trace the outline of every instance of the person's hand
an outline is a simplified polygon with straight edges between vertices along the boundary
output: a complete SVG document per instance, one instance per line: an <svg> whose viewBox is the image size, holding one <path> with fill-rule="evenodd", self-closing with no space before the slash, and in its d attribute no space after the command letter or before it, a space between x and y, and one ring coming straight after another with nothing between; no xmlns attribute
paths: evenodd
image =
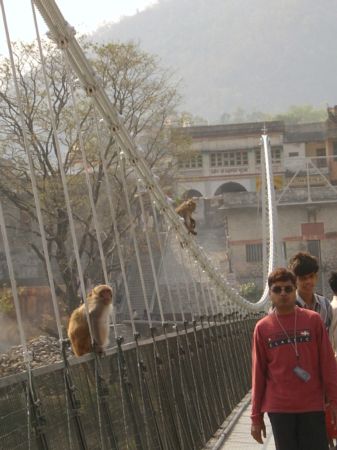
<svg viewBox="0 0 337 450"><path fill-rule="evenodd" d="M265 437L266 439L266 428L263 419L262 420L260 423L256 423L251 425L251 434L252 436L258 443L263 444L262 435L264 439ZM336 412L337 414L337 410L336 408Z"/></svg>
<svg viewBox="0 0 337 450"><path fill-rule="evenodd" d="M330 404L331 419L331 423L333 424L336 429L337 427L337 406L333 404Z"/></svg>

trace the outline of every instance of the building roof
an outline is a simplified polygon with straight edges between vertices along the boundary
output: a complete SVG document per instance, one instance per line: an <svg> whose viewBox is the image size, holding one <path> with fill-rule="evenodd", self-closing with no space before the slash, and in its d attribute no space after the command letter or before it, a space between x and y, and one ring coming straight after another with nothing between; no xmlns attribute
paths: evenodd
<svg viewBox="0 0 337 450"><path fill-rule="evenodd" d="M297 124L290 125L290 124L286 125L285 129L284 140L285 143L300 142L316 141L320 141L325 140L326 136L326 122L318 122L317 123Z"/></svg>
<svg viewBox="0 0 337 450"><path fill-rule="evenodd" d="M182 127L174 129L174 132L188 135L193 139L199 139L229 137L236 137L252 135L260 135L264 129L268 134L277 133L283 134L285 143L314 141L321 141L330 138L337 138L337 122L333 123L329 120L322 122L300 124L285 124L284 121L274 121L260 122L203 126Z"/></svg>
<svg viewBox="0 0 337 450"><path fill-rule="evenodd" d="M280 121L271 121L269 122L261 122L245 123L221 125L199 126L185 127L176 128L173 130L189 135L193 138L200 138L221 137L243 135L261 134L262 131L265 127L269 133L276 132L284 133L284 122Z"/></svg>

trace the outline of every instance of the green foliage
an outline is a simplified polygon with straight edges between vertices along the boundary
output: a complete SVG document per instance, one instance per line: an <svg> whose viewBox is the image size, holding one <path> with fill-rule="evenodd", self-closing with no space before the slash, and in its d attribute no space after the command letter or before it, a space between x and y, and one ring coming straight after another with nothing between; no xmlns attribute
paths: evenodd
<svg viewBox="0 0 337 450"><path fill-rule="evenodd" d="M281 120L286 123L293 124L306 123L317 122L326 120L327 116L326 109L316 108L311 105L306 104L304 105L294 105L289 108L285 113L275 114L277 115L272 116L272 120Z"/></svg>
<svg viewBox="0 0 337 450"><path fill-rule="evenodd" d="M247 112L243 108L239 107L232 113L223 113L220 118L220 123L226 124L233 123L238 123L257 122L264 121L273 120L271 115L267 113L264 113L260 111Z"/></svg>
<svg viewBox="0 0 337 450"><path fill-rule="evenodd" d="M314 106L307 104L302 105L293 105L286 112L276 114L266 113L259 111L248 112L241 108L237 108L232 114L225 112L220 116L220 123L226 124L233 123L264 122L262 121L283 121L287 124L296 124L318 122L326 120L327 116L326 110L322 108L315 108Z"/></svg>
<svg viewBox="0 0 337 450"><path fill-rule="evenodd" d="M252 302L257 302L260 297L262 292L260 288L253 282L248 282L241 285L239 291L241 296Z"/></svg>
<svg viewBox="0 0 337 450"><path fill-rule="evenodd" d="M13 304L13 300L11 295L7 293L2 292L0 295L0 312L6 314L11 313L13 310L14 309Z"/></svg>
<svg viewBox="0 0 337 450"><path fill-rule="evenodd" d="M1 288L0 291L0 313L7 314L11 314L14 310L14 306L12 290L9 288L4 284ZM18 288L18 295L22 294L22 289Z"/></svg>
<svg viewBox="0 0 337 450"><path fill-rule="evenodd" d="M202 117L197 115L193 115L192 113L185 111L184 111L179 114L173 117L172 120L172 124L175 126L181 127L192 126L201 126L208 125L208 123L206 119Z"/></svg>

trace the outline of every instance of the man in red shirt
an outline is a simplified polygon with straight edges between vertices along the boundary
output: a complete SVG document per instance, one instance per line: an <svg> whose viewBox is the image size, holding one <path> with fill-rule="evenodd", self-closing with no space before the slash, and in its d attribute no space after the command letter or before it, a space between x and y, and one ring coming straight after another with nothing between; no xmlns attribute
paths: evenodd
<svg viewBox="0 0 337 450"><path fill-rule="evenodd" d="M332 420L337 424L337 366L327 332L318 313L296 306L296 279L294 274L285 268L277 268L269 275L268 282L273 311L258 322L254 330L252 376L252 422L251 433L256 442L263 443L262 434L265 438L265 426L262 413L267 412L271 423L277 450L328 450L324 411L324 395L332 404Z"/></svg>

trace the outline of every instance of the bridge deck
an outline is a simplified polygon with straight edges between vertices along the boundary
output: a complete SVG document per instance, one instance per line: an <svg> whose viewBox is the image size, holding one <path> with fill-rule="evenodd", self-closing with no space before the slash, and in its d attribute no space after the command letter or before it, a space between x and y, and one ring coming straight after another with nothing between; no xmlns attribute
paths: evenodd
<svg viewBox="0 0 337 450"><path fill-rule="evenodd" d="M218 432L208 444L205 450L209 450L213 449L220 450L275 450L275 446L270 423L268 417L265 417L267 431L267 435L263 446L254 441L250 434L250 395L247 395L233 412L226 420ZM225 436L225 439L220 446L221 438Z"/></svg>

